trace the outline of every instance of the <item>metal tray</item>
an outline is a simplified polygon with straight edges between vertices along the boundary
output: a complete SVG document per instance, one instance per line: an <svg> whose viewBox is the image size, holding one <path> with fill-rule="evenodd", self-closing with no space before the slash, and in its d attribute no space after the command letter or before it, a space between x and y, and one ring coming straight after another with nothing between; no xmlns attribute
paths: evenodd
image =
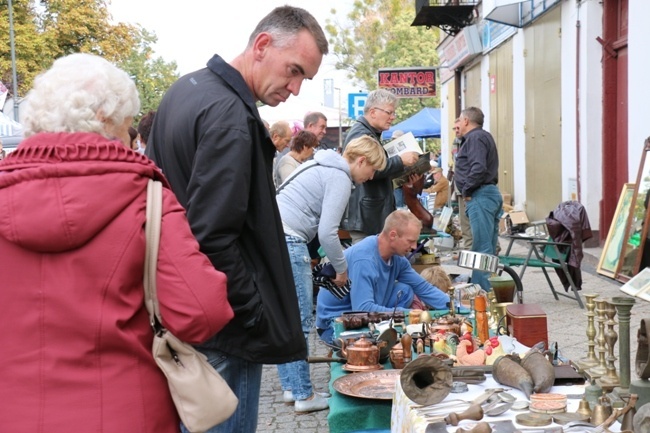
<svg viewBox="0 0 650 433"><path fill-rule="evenodd" d="M380 400L392 400L395 392L396 381L399 380L401 370L394 369L382 370L355 373L340 377L334 381L332 385L335 390L340 393L348 396L367 399Z"/></svg>

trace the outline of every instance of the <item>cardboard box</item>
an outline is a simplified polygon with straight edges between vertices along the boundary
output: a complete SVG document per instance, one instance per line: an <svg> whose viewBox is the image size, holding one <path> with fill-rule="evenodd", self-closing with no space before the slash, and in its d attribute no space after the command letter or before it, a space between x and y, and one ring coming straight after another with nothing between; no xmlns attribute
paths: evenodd
<svg viewBox="0 0 650 433"><path fill-rule="evenodd" d="M508 193L502 193L503 203L504 205L508 205L508 206L512 205L512 195Z"/></svg>
<svg viewBox="0 0 650 433"><path fill-rule="evenodd" d="M518 233L524 231L529 222L527 215L524 211L514 211L510 212L504 212L499 223L499 234L509 234L507 228L506 223L506 219L509 215L513 228L513 232Z"/></svg>
<svg viewBox="0 0 650 433"><path fill-rule="evenodd" d="M509 215L513 225L516 225L525 224L529 223L529 219L524 211L512 211L514 212L509 212L508 215Z"/></svg>

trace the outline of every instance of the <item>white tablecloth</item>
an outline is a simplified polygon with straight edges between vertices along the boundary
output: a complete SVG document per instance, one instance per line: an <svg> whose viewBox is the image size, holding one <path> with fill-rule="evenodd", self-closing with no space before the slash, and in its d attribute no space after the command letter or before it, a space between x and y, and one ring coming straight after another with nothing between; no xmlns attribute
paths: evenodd
<svg viewBox="0 0 650 433"><path fill-rule="evenodd" d="M395 395L393 401L391 419L391 433L424 433L427 425L432 422L419 415L412 407L419 406L407 397L402 390L401 383L397 379ZM450 393L441 404L455 400L471 401L480 395L486 390L492 388L506 388L508 393L513 395L519 400L527 400L523 392L498 384L490 375L486 375L486 381L477 385L469 384L467 393ZM517 428L528 428L516 423L515 419L516 415L527 411L516 411L510 410L496 417L484 417L482 421L486 422L510 419ZM550 393L573 394L584 394L585 385L573 385L571 386L556 386L551 389ZM461 421L459 426L448 426L448 432L455 432L460 427L471 428L477 421ZM580 399L567 399L567 412L576 412ZM616 422L608 429L613 432L620 432L620 424ZM467 408L459 405L460 410L450 408L447 412L461 412ZM554 423L547 427L558 425Z"/></svg>

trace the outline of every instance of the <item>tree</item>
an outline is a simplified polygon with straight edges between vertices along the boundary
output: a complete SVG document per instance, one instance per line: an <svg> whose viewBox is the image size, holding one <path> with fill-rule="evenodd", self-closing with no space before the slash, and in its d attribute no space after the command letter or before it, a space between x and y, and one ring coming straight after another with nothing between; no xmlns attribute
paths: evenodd
<svg viewBox="0 0 650 433"><path fill-rule="evenodd" d="M45 10L37 17L41 24L41 29L49 44L50 51L55 58L78 52L92 53L103 57L112 62L118 62L128 56L132 48L136 43L137 32L129 25L119 23L114 25L110 23L110 15L104 0L46 0L42 2Z"/></svg>
<svg viewBox="0 0 650 433"><path fill-rule="evenodd" d="M156 36L144 29L138 28L139 34L136 39L140 41L131 51L130 56L120 63L120 66L132 76L135 82L140 95L141 105L141 114L144 114L151 110L156 110L166 90L178 79L177 66L175 62L168 63L158 56L154 58L152 45L156 42Z"/></svg>
<svg viewBox="0 0 650 433"><path fill-rule="evenodd" d="M437 66L439 62L436 48L439 43L439 32L437 28L429 29L411 26L415 16L415 9L413 0L355 0L352 11L347 16L348 22L342 23L337 19L335 8L331 12L333 18L326 21L325 29L328 34L333 53L338 59L336 68L348 71L348 77L354 81L363 83L370 90L377 89L377 70L383 68ZM439 107L439 97L432 98L401 98L397 112L398 122L414 114L426 106Z"/></svg>
<svg viewBox="0 0 650 433"><path fill-rule="evenodd" d="M34 78L41 71L51 65L51 61L48 57L48 51L46 39L39 30L38 25L34 18L37 15L31 0L12 0L14 27L17 77L19 94L23 94L30 88ZM10 38L8 4L8 0L0 0L0 41L4 41L0 45L0 80L12 91L13 80L12 75Z"/></svg>
<svg viewBox="0 0 650 433"><path fill-rule="evenodd" d="M137 26L122 23L112 24L105 0L40 0L36 6L36 0L13 0L17 74L19 96L23 96L31 87L36 75L50 67L56 58L78 52L92 53L101 56L123 68L133 76L140 93L143 112L156 108L164 92L178 76L176 64L166 62L159 58L154 58L152 46L156 41L155 35ZM0 79L11 89L12 80L10 48L8 44L0 44ZM9 41L8 0L0 0L0 40Z"/></svg>

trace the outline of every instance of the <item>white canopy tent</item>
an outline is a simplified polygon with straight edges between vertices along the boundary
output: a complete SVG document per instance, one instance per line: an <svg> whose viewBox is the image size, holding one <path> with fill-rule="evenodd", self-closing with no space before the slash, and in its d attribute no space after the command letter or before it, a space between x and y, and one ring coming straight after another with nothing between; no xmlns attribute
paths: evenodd
<svg viewBox="0 0 650 433"><path fill-rule="evenodd" d="M2 112L0 112L0 137L11 136L21 136L23 133L23 126L19 123L13 120Z"/></svg>
<svg viewBox="0 0 650 433"><path fill-rule="evenodd" d="M290 124L297 123L302 124L304 117L307 113L316 111L322 113L327 117L327 127L338 127L341 122L344 126L348 124L348 117L346 112L339 113L339 109L324 106L324 105L315 103L311 101L304 100L299 97L292 96L286 102L282 103L275 107L263 106L259 108L259 112L262 119L267 121L271 125L276 122L282 120L289 122Z"/></svg>

